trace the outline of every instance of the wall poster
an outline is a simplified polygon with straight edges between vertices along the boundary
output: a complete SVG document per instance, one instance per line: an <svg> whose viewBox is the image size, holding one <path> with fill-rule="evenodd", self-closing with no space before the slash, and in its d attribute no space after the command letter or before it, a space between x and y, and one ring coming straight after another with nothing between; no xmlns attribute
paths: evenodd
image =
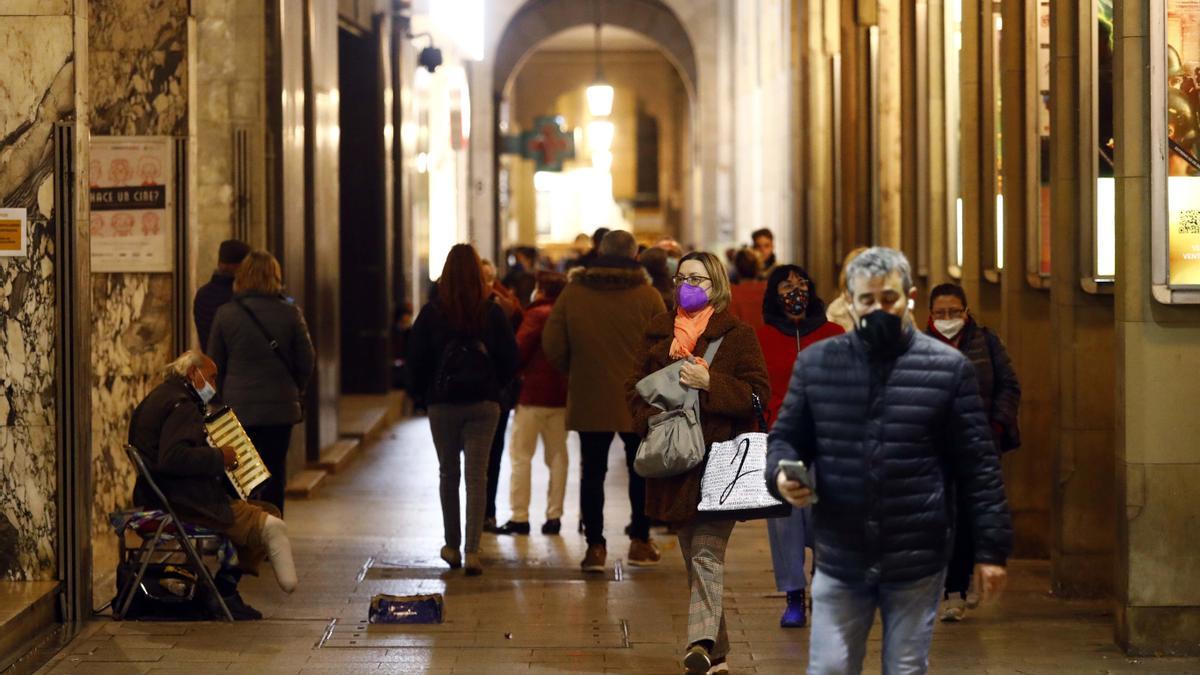
<svg viewBox="0 0 1200 675"><path fill-rule="evenodd" d="M1167 169L1168 241L1169 256L1168 279L1169 286L1200 286L1200 0L1167 0L1166 43L1168 165Z"/></svg>
<svg viewBox="0 0 1200 675"><path fill-rule="evenodd" d="M93 136L90 145L90 222L92 271L97 272L172 272L173 268L174 201L172 147L172 137Z"/></svg>

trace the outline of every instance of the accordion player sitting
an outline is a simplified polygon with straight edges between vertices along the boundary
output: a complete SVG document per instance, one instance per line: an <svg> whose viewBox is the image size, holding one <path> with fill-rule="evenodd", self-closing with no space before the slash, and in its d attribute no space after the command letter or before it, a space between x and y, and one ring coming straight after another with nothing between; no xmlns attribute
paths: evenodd
<svg viewBox="0 0 1200 675"><path fill-rule="evenodd" d="M137 449L154 479L181 519L187 522L223 533L237 547L238 567L220 569L215 577L217 587L235 618L241 620L262 618L261 613L244 603L237 591L237 585L243 573L256 575L263 560L269 558L280 588L290 594L298 583L286 527L277 509L272 504L238 499L226 485L225 470L237 464L234 448L214 448L209 444L205 426L205 407L216 393L217 369L213 361L199 351L187 351L167 367L165 380L152 390L133 412L129 432L129 443ZM140 476L134 488L133 500L139 506L153 508L162 507L149 487Z"/></svg>

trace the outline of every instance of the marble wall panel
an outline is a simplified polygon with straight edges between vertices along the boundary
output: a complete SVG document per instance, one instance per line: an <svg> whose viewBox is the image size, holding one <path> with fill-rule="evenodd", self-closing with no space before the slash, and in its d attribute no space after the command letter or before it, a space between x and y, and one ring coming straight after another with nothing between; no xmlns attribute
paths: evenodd
<svg viewBox="0 0 1200 675"><path fill-rule="evenodd" d="M93 529L98 536L107 536L107 513L127 506L135 478L133 470L122 449L127 439L129 419L135 406L161 380L160 371L173 357L171 314L161 309L171 307L171 278L165 275L129 274L95 274L92 279L93 349L94 384L92 393L93 479L94 484Z"/></svg>
<svg viewBox="0 0 1200 675"><path fill-rule="evenodd" d="M0 580L50 580L56 577L56 470L55 431L53 426L0 426L0 531L7 531L6 539L16 547L0 556Z"/></svg>
<svg viewBox="0 0 1200 675"><path fill-rule="evenodd" d="M94 135L182 135L186 133L187 105L187 2L183 0L92 0L90 4L89 47L90 94L93 106L91 122Z"/></svg>
<svg viewBox="0 0 1200 675"><path fill-rule="evenodd" d="M0 161L0 206L26 209L29 219L29 249L26 257L0 258L0 579L51 579L55 576L56 460L55 429L55 331L54 244L51 223L53 204L53 124L74 116L74 68L72 18L68 16L0 16Z"/></svg>
<svg viewBox="0 0 1200 675"><path fill-rule="evenodd" d="M92 357L95 369L92 397L92 458L94 485L93 530L96 551L103 553L112 538L106 527L106 513L128 505L135 473L121 450L127 439L129 416L139 402L158 381L160 368L172 358L173 279L169 274L112 273L92 275ZM90 0L88 71L90 94L93 105L91 124L93 135L186 135L188 122L187 71L188 4L186 0ZM98 562L95 574L103 577L107 571Z"/></svg>

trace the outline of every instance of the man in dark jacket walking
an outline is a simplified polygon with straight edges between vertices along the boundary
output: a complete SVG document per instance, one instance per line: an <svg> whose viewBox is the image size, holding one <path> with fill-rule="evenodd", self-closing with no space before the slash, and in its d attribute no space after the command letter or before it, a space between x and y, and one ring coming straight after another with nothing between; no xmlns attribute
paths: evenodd
<svg viewBox="0 0 1200 675"><path fill-rule="evenodd" d="M238 549L238 568L222 568L215 577L216 583L235 619L262 619L261 614L243 602L236 590L243 572L257 574L258 565L269 556L281 589L290 593L296 588L297 578L285 524L270 504L246 501L230 497L226 489L224 469L236 467L236 454L232 448L214 448L209 444L204 424L206 405L216 393L217 369L212 360L199 352L188 351L168 366L165 379L135 408L130 424L129 442L140 454L154 480L182 520L224 533ZM150 486L139 476L134 488L133 501L138 506L154 509L163 508Z"/></svg>
<svg viewBox="0 0 1200 675"><path fill-rule="evenodd" d="M899 251L874 247L856 257L847 268L847 294L857 330L820 342L799 354L781 411L770 435L766 476L768 487L798 508L813 503L817 572L813 585L813 629L808 673L861 673L867 637L878 608L883 622L883 670L888 673L924 673L953 533L955 490L961 491L971 511L976 554L976 573L985 601L1004 590L1006 561L1011 548L1011 528L998 459L971 363L958 351L915 330L904 321L915 296L909 263ZM780 470L780 460L799 460L817 475L818 495Z"/></svg>
<svg viewBox="0 0 1200 675"><path fill-rule="evenodd" d="M194 298L193 309L194 320L202 352L207 353L208 349L207 345L212 325L217 309L232 300L234 278L238 268L251 249L247 244L239 240L232 239L221 242L218 253L218 265L209 282L198 289Z"/></svg>

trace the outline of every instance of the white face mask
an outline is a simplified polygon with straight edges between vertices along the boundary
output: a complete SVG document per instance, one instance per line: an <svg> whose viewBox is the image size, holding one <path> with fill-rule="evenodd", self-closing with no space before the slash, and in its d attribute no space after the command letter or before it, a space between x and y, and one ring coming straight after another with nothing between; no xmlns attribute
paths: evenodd
<svg viewBox="0 0 1200 675"><path fill-rule="evenodd" d="M934 326L939 333L948 339L953 339L959 334L965 325L965 318L957 318L955 319L938 319L934 321Z"/></svg>
<svg viewBox="0 0 1200 675"><path fill-rule="evenodd" d="M199 388L195 387L194 383L189 382L195 390L197 394L206 406L215 396L217 390L209 383L207 379L202 376L203 386Z"/></svg>

